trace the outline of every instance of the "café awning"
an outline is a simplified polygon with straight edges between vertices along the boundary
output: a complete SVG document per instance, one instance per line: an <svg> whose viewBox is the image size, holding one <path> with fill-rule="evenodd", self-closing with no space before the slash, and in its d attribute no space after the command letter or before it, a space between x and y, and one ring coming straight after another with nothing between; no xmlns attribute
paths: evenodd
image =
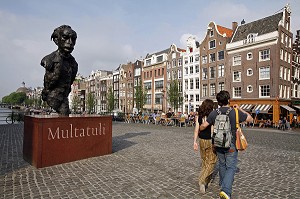
<svg viewBox="0 0 300 199"><path fill-rule="evenodd" d="M239 107L242 109L248 112L250 112L252 107L255 105L251 104L243 104Z"/></svg>
<svg viewBox="0 0 300 199"><path fill-rule="evenodd" d="M292 108L286 105L280 105L280 106L288 111L290 112L288 113L296 114L296 110L295 110Z"/></svg>
<svg viewBox="0 0 300 199"><path fill-rule="evenodd" d="M252 113L257 113L255 112L260 113L268 113L268 112L272 107L272 105L268 104L259 104L257 105L252 109Z"/></svg>

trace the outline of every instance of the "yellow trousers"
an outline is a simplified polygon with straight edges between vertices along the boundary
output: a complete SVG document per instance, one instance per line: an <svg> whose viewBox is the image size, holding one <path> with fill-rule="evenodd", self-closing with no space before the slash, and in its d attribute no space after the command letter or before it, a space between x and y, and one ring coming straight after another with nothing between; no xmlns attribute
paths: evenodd
<svg viewBox="0 0 300 199"><path fill-rule="evenodd" d="M213 150L212 143L211 139L205 140L207 139L200 139L199 142L200 149L201 163L201 169L199 179L199 184L202 184L207 185L211 180L214 169L217 159L216 153Z"/></svg>

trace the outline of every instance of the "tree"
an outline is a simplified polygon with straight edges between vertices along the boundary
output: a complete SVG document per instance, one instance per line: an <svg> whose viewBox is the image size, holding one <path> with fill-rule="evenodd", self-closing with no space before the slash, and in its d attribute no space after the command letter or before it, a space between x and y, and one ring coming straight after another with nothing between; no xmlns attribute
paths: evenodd
<svg viewBox="0 0 300 199"><path fill-rule="evenodd" d="M24 102L26 98L26 93L22 92L14 92L8 95L9 96L5 96L2 98L2 102L8 104L17 105L21 105L23 102L24 104Z"/></svg>
<svg viewBox="0 0 300 199"><path fill-rule="evenodd" d="M112 112L114 108L115 104L115 100L114 95L112 88L113 87L109 87L107 95L107 108L108 112Z"/></svg>
<svg viewBox="0 0 300 199"><path fill-rule="evenodd" d="M178 107L183 103L183 99L182 95L179 91L178 82L178 80L171 80L169 88L167 91L167 100L171 105L173 107L174 111L177 111Z"/></svg>
<svg viewBox="0 0 300 199"><path fill-rule="evenodd" d="M88 93L87 98L87 113L90 114L95 112L96 100L96 99L93 93Z"/></svg>
<svg viewBox="0 0 300 199"><path fill-rule="evenodd" d="M72 99L72 107L71 108L74 113L78 113L78 111L80 108L80 97L76 94L75 93Z"/></svg>
<svg viewBox="0 0 300 199"><path fill-rule="evenodd" d="M135 96L136 108L140 111L142 110L146 102L146 93L143 88L142 86L142 82L140 82L140 83L137 87L136 85Z"/></svg>

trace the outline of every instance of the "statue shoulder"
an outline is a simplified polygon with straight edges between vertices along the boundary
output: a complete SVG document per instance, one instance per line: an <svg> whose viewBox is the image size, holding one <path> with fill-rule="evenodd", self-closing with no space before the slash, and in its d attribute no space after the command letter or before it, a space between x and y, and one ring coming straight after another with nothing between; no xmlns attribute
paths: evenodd
<svg viewBox="0 0 300 199"><path fill-rule="evenodd" d="M45 56L41 61L41 66L42 66L47 70L51 70L52 67L55 62L57 62L56 59L57 61L56 57L57 59L57 54L55 50L54 52L53 52L50 54Z"/></svg>

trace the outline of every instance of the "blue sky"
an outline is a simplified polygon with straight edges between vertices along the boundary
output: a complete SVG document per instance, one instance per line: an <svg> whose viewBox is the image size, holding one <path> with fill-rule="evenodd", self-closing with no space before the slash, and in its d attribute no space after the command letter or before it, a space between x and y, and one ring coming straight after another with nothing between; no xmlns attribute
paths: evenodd
<svg viewBox="0 0 300 199"><path fill-rule="evenodd" d="M0 79L1 83L0 98L13 92L25 82L27 87L43 86L44 69L40 65L40 60L46 55L56 50L55 43L49 39L55 27L68 23L77 33L78 37L73 55L79 64L79 73L85 76L89 75L92 70L114 70L121 64L134 61L138 58L145 57L147 53L151 53L163 50L170 47L173 43L179 47L185 49L185 40L190 35L195 35L200 42L203 38L208 24L211 20L217 24L230 28L233 21L240 23L244 18L248 22L272 15L289 3L292 11L291 25L293 33L300 28L300 0L263 0L214 0L210 1L198 0L154 0L150 1L140 0L22 0L0 0L0 48L1 68Z"/></svg>

